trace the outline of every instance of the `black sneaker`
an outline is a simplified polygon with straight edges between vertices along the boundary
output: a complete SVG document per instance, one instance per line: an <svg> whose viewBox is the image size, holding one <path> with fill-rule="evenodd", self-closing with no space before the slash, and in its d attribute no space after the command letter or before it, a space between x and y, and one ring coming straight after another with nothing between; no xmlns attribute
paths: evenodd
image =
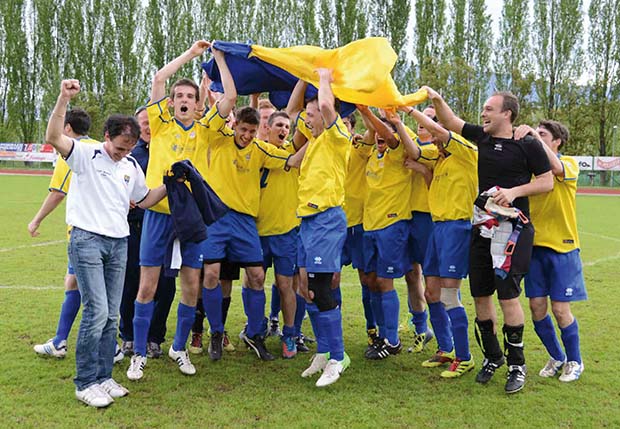
<svg viewBox="0 0 620 429"><path fill-rule="evenodd" d="M316 339L315 339L311 337L306 336L302 333L301 332L300 337L305 343L311 344L316 342Z"/></svg>
<svg viewBox="0 0 620 429"><path fill-rule="evenodd" d="M385 339L380 338L366 351L365 357L372 360L378 360L387 358L391 355L395 355L399 353L402 349L402 344L400 340L396 345L392 345Z"/></svg>
<svg viewBox="0 0 620 429"><path fill-rule="evenodd" d="M258 355L259 359L267 361L275 360L275 358L266 348L263 336L257 334L253 337L249 337L246 335L242 338L248 348L254 351Z"/></svg>
<svg viewBox="0 0 620 429"><path fill-rule="evenodd" d="M152 358L156 359L161 357L163 354L160 344L159 344L155 342L148 342L147 345L147 351L146 355L148 358Z"/></svg>
<svg viewBox="0 0 620 429"><path fill-rule="evenodd" d="M508 369L507 379L505 387L505 392L509 394L518 392L524 388L526 375L527 370L525 365L510 365Z"/></svg>
<svg viewBox="0 0 620 429"><path fill-rule="evenodd" d="M219 332L211 332L210 342L208 347L208 351L210 359L214 361L220 360L222 358L223 344L223 333Z"/></svg>
<svg viewBox="0 0 620 429"><path fill-rule="evenodd" d="M306 353L310 351L309 347L305 344L304 338L300 336L301 337L297 337L296 340L297 351L301 353Z"/></svg>
<svg viewBox="0 0 620 429"><path fill-rule="evenodd" d="M482 367L479 371L476 376L476 382L481 384L485 384L489 382L492 378L496 370L500 367L505 363L505 359L503 356L498 360L492 361L486 358L483 361Z"/></svg>

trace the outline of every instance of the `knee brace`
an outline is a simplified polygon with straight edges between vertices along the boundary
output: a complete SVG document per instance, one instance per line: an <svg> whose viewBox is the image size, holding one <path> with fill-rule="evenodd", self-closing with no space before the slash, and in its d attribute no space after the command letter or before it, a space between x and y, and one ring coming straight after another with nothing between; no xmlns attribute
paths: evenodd
<svg viewBox="0 0 620 429"><path fill-rule="evenodd" d="M448 310L459 307L462 307L458 294L459 290L456 288L441 288L441 295L440 300L444 305L446 310Z"/></svg>
<svg viewBox="0 0 620 429"><path fill-rule="evenodd" d="M331 284L333 273L308 273L308 289L314 293L313 303L316 305L320 312L332 310L337 307L337 305L331 293Z"/></svg>

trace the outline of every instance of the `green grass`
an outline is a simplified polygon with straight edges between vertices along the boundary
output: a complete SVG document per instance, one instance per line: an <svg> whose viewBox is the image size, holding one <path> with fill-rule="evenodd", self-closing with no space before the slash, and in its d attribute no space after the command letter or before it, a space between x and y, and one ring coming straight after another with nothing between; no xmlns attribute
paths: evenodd
<svg viewBox="0 0 620 429"><path fill-rule="evenodd" d="M562 384L556 379L542 379L536 375L547 359L547 355L528 321L525 334L526 356L530 370L524 391L512 396L504 395L504 369L486 387L474 383L474 371L457 380L441 380L438 370L423 369L419 363L432 353L430 349L419 355L405 353L385 361L369 362L364 359L365 337L362 307L355 273L347 268L343 273L343 315L346 346L353 363L336 385L320 390L314 387L314 383L299 376L308 363L306 355L290 361L261 362L237 344L238 350L215 364L205 356L192 356L198 372L194 377L183 377L169 359L150 360L143 381L134 384L126 379L127 360L114 368L114 377L130 389L131 394L104 410L95 410L79 404L74 397L75 358L72 352L63 360L44 359L33 354L32 345L53 336L63 295L62 280L66 266L66 250L64 230L64 206L46 220L37 239L31 239L25 228L46 195L48 178L0 176L2 195L0 250L0 412L3 427L301 427L444 427L448 428L535 427L545 428L620 427L617 345L615 333L619 332L617 275L620 258L620 228L613 213L620 213L620 198L584 196L578 198L582 250L589 300L572 306L580 324L585 371L581 380L572 384ZM241 329L243 321L239 285L235 284L228 328L233 335ZM464 284L463 300L471 321L473 317L473 303ZM480 364L482 357L470 327L471 347L476 362ZM168 325L168 348L176 320L175 302ZM406 309L404 282L398 281L403 319ZM69 339L70 351L74 351L77 323ZM278 344L271 338L267 343L272 352L278 352ZM303 329L311 334L309 323Z"/></svg>

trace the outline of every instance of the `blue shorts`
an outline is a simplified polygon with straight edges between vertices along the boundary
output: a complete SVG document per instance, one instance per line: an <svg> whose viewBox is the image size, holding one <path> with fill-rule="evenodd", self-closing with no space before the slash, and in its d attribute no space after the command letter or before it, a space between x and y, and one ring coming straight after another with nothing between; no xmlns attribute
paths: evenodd
<svg viewBox="0 0 620 429"><path fill-rule="evenodd" d="M547 247L534 246L528 274L525 277L525 293L528 298L541 297L550 297L552 301L565 302L587 300L587 293L585 287L579 248L567 253L559 253Z"/></svg>
<svg viewBox="0 0 620 429"><path fill-rule="evenodd" d="M294 275L296 266L298 238L297 227L287 233L283 234L260 237L263 255L263 266L265 271L273 265L276 274L291 277Z"/></svg>
<svg viewBox="0 0 620 429"><path fill-rule="evenodd" d="M348 228L347 229L347 234L342 253L342 267L351 264L354 269L363 269L364 265L363 252L363 236L364 232L362 223Z"/></svg>
<svg viewBox="0 0 620 429"><path fill-rule="evenodd" d="M145 210L142 228L140 247L140 266L161 266L165 264L167 254L171 255L174 232L174 227L172 219L170 215L149 210ZM181 248L182 266L186 266L198 269L202 268L203 264L203 242L197 243L190 243L192 242L181 243Z"/></svg>
<svg viewBox="0 0 620 429"><path fill-rule="evenodd" d="M207 232L208 236L204 243L204 257L205 263L210 263L221 262L225 260L245 266L263 266L263 255L261 245L256 226L256 222L254 217L231 210L229 210L226 214L211 225L207 227Z"/></svg>
<svg viewBox="0 0 620 429"><path fill-rule="evenodd" d="M424 265L426 252L433 228L433 223L430 213L416 211L412 213L412 218L409 222L409 239L407 256L410 264L417 263Z"/></svg>
<svg viewBox="0 0 620 429"><path fill-rule="evenodd" d="M403 276L407 270L408 266L405 262L403 256L406 252L408 240L409 220L401 220L382 229L370 231L365 231L363 238L364 248L363 252L364 258L364 270L366 273L375 272L379 278L398 278Z"/></svg>
<svg viewBox="0 0 620 429"><path fill-rule="evenodd" d="M472 229L472 225L470 220L456 220L452 221L435 222L433 230L430 238L423 266L424 275L445 278L462 279L467 277L469 268L469 257Z"/></svg>
<svg viewBox="0 0 620 429"><path fill-rule="evenodd" d="M347 235L346 217L342 208L339 206L330 208L323 212L310 216L302 218L299 234L301 244L298 248L297 261L298 266L302 268L306 268L307 272L316 273L327 273L340 272L341 268L341 261L342 249Z"/></svg>

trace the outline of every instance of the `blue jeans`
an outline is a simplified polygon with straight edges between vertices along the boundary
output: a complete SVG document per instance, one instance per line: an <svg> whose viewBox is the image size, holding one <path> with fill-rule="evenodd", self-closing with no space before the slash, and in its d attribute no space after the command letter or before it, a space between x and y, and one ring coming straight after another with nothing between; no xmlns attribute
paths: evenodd
<svg viewBox="0 0 620 429"><path fill-rule="evenodd" d="M116 337L127 255L127 238L112 238L73 228L68 249L69 259L75 271L78 285L82 298L82 316L76 346L76 361L77 373L74 382L78 390L82 390L96 383L100 383L112 377L112 371L116 342Z"/></svg>

